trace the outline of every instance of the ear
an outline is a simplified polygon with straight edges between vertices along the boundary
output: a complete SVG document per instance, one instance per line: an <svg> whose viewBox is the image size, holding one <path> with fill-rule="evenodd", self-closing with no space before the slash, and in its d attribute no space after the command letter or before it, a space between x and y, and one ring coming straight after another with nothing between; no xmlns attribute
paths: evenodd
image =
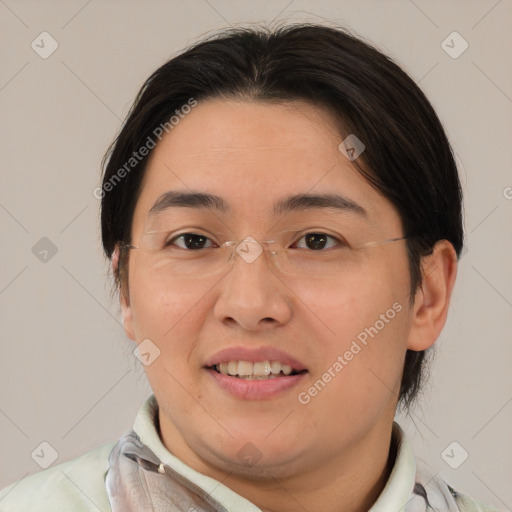
<svg viewBox="0 0 512 512"><path fill-rule="evenodd" d="M126 336L130 339L135 340L133 328L133 317L129 297L129 291L127 288L126 291L120 282L118 289L120 302L123 318L123 323L125 331ZM120 248L117 244L112 255L112 270L115 276L119 264Z"/></svg>
<svg viewBox="0 0 512 512"><path fill-rule="evenodd" d="M457 270L457 256L451 243L446 240L440 240L434 247L432 254L423 257L421 262L422 282L415 295L411 325L408 341L407 348L414 351L422 351L432 346L439 336L446 321L451 294L454 286Z"/></svg>

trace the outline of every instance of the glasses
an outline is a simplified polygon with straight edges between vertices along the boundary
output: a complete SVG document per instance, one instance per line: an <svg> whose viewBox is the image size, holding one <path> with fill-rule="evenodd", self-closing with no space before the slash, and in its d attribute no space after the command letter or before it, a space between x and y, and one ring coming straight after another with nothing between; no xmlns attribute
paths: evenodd
<svg viewBox="0 0 512 512"><path fill-rule="evenodd" d="M242 264L255 264L261 257L271 262L271 269L285 276L304 278L308 277L320 279L336 277L343 271L360 264L362 255L372 248L404 240L407 236L355 244L351 244L341 237L318 230L303 231L289 230L276 233L272 240L257 240L251 236L239 241L229 240L219 243L215 241L224 238L221 234L214 235L191 231L177 233L171 229L145 231L137 245L121 243L121 247L128 250L135 250L145 256L144 267L153 271L160 277L182 278L192 280L215 276L229 272L238 260Z"/></svg>

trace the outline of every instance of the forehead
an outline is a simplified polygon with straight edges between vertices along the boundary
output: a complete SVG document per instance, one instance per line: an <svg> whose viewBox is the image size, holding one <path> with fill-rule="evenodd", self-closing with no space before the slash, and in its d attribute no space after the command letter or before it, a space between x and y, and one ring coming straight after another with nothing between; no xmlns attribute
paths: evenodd
<svg viewBox="0 0 512 512"><path fill-rule="evenodd" d="M396 216L393 206L367 182L339 149L342 138L336 120L327 110L299 101L280 104L217 99L201 102L163 137L149 157L134 218L146 216L159 197L169 190L203 192L223 197L229 204L231 214L263 215L274 210L275 203L294 194L340 194L360 205L371 214L382 215L383 211Z"/></svg>
<svg viewBox="0 0 512 512"><path fill-rule="evenodd" d="M333 118L325 111L302 102L291 102L284 104L274 104L263 102L247 102L216 99L201 102L170 131L156 147L148 162L147 175L164 162L172 164L192 179L196 169L206 179L210 167L217 176L226 166L225 173L233 177L246 176L263 178L266 170L262 162L271 163L275 166L272 173L277 178L298 178L309 169L318 170L334 163L333 156L340 157L337 147L342 140Z"/></svg>

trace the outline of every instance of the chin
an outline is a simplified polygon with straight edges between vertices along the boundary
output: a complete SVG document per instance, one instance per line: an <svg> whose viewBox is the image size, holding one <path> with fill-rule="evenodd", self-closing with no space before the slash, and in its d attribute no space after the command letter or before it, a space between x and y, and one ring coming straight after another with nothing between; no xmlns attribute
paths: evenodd
<svg viewBox="0 0 512 512"><path fill-rule="evenodd" d="M205 446L209 457L214 456L227 470L242 474L274 474L283 470L289 471L290 465L301 458L301 454L305 451L300 449L296 439L289 435L271 435L267 438L267 430L263 435L260 430L253 436L247 431L242 435L225 436L223 441L212 446Z"/></svg>
<svg viewBox="0 0 512 512"><path fill-rule="evenodd" d="M301 459L299 455L287 453L286 455L276 454L270 449L266 449L257 452L252 449L244 451L244 457L241 456L240 452L234 453L229 457L223 454L221 465L224 470L229 472L234 476L258 480L275 484L275 479L278 478L288 477L296 471L296 461Z"/></svg>

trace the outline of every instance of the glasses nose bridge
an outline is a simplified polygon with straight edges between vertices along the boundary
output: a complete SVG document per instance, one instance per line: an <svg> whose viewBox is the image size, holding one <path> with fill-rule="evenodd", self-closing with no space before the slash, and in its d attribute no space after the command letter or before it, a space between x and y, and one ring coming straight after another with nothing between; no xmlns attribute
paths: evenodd
<svg viewBox="0 0 512 512"><path fill-rule="evenodd" d="M279 269L277 258L280 252L276 240L256 240L253 236L248 236L243 239L244 240L227 242L229 249L229 255L228 259L231 268L233 266L235 261L239 258L243 261L241 263L251 264L255 262L261 257L270 259L270 263L275 269Z"/></svg>

